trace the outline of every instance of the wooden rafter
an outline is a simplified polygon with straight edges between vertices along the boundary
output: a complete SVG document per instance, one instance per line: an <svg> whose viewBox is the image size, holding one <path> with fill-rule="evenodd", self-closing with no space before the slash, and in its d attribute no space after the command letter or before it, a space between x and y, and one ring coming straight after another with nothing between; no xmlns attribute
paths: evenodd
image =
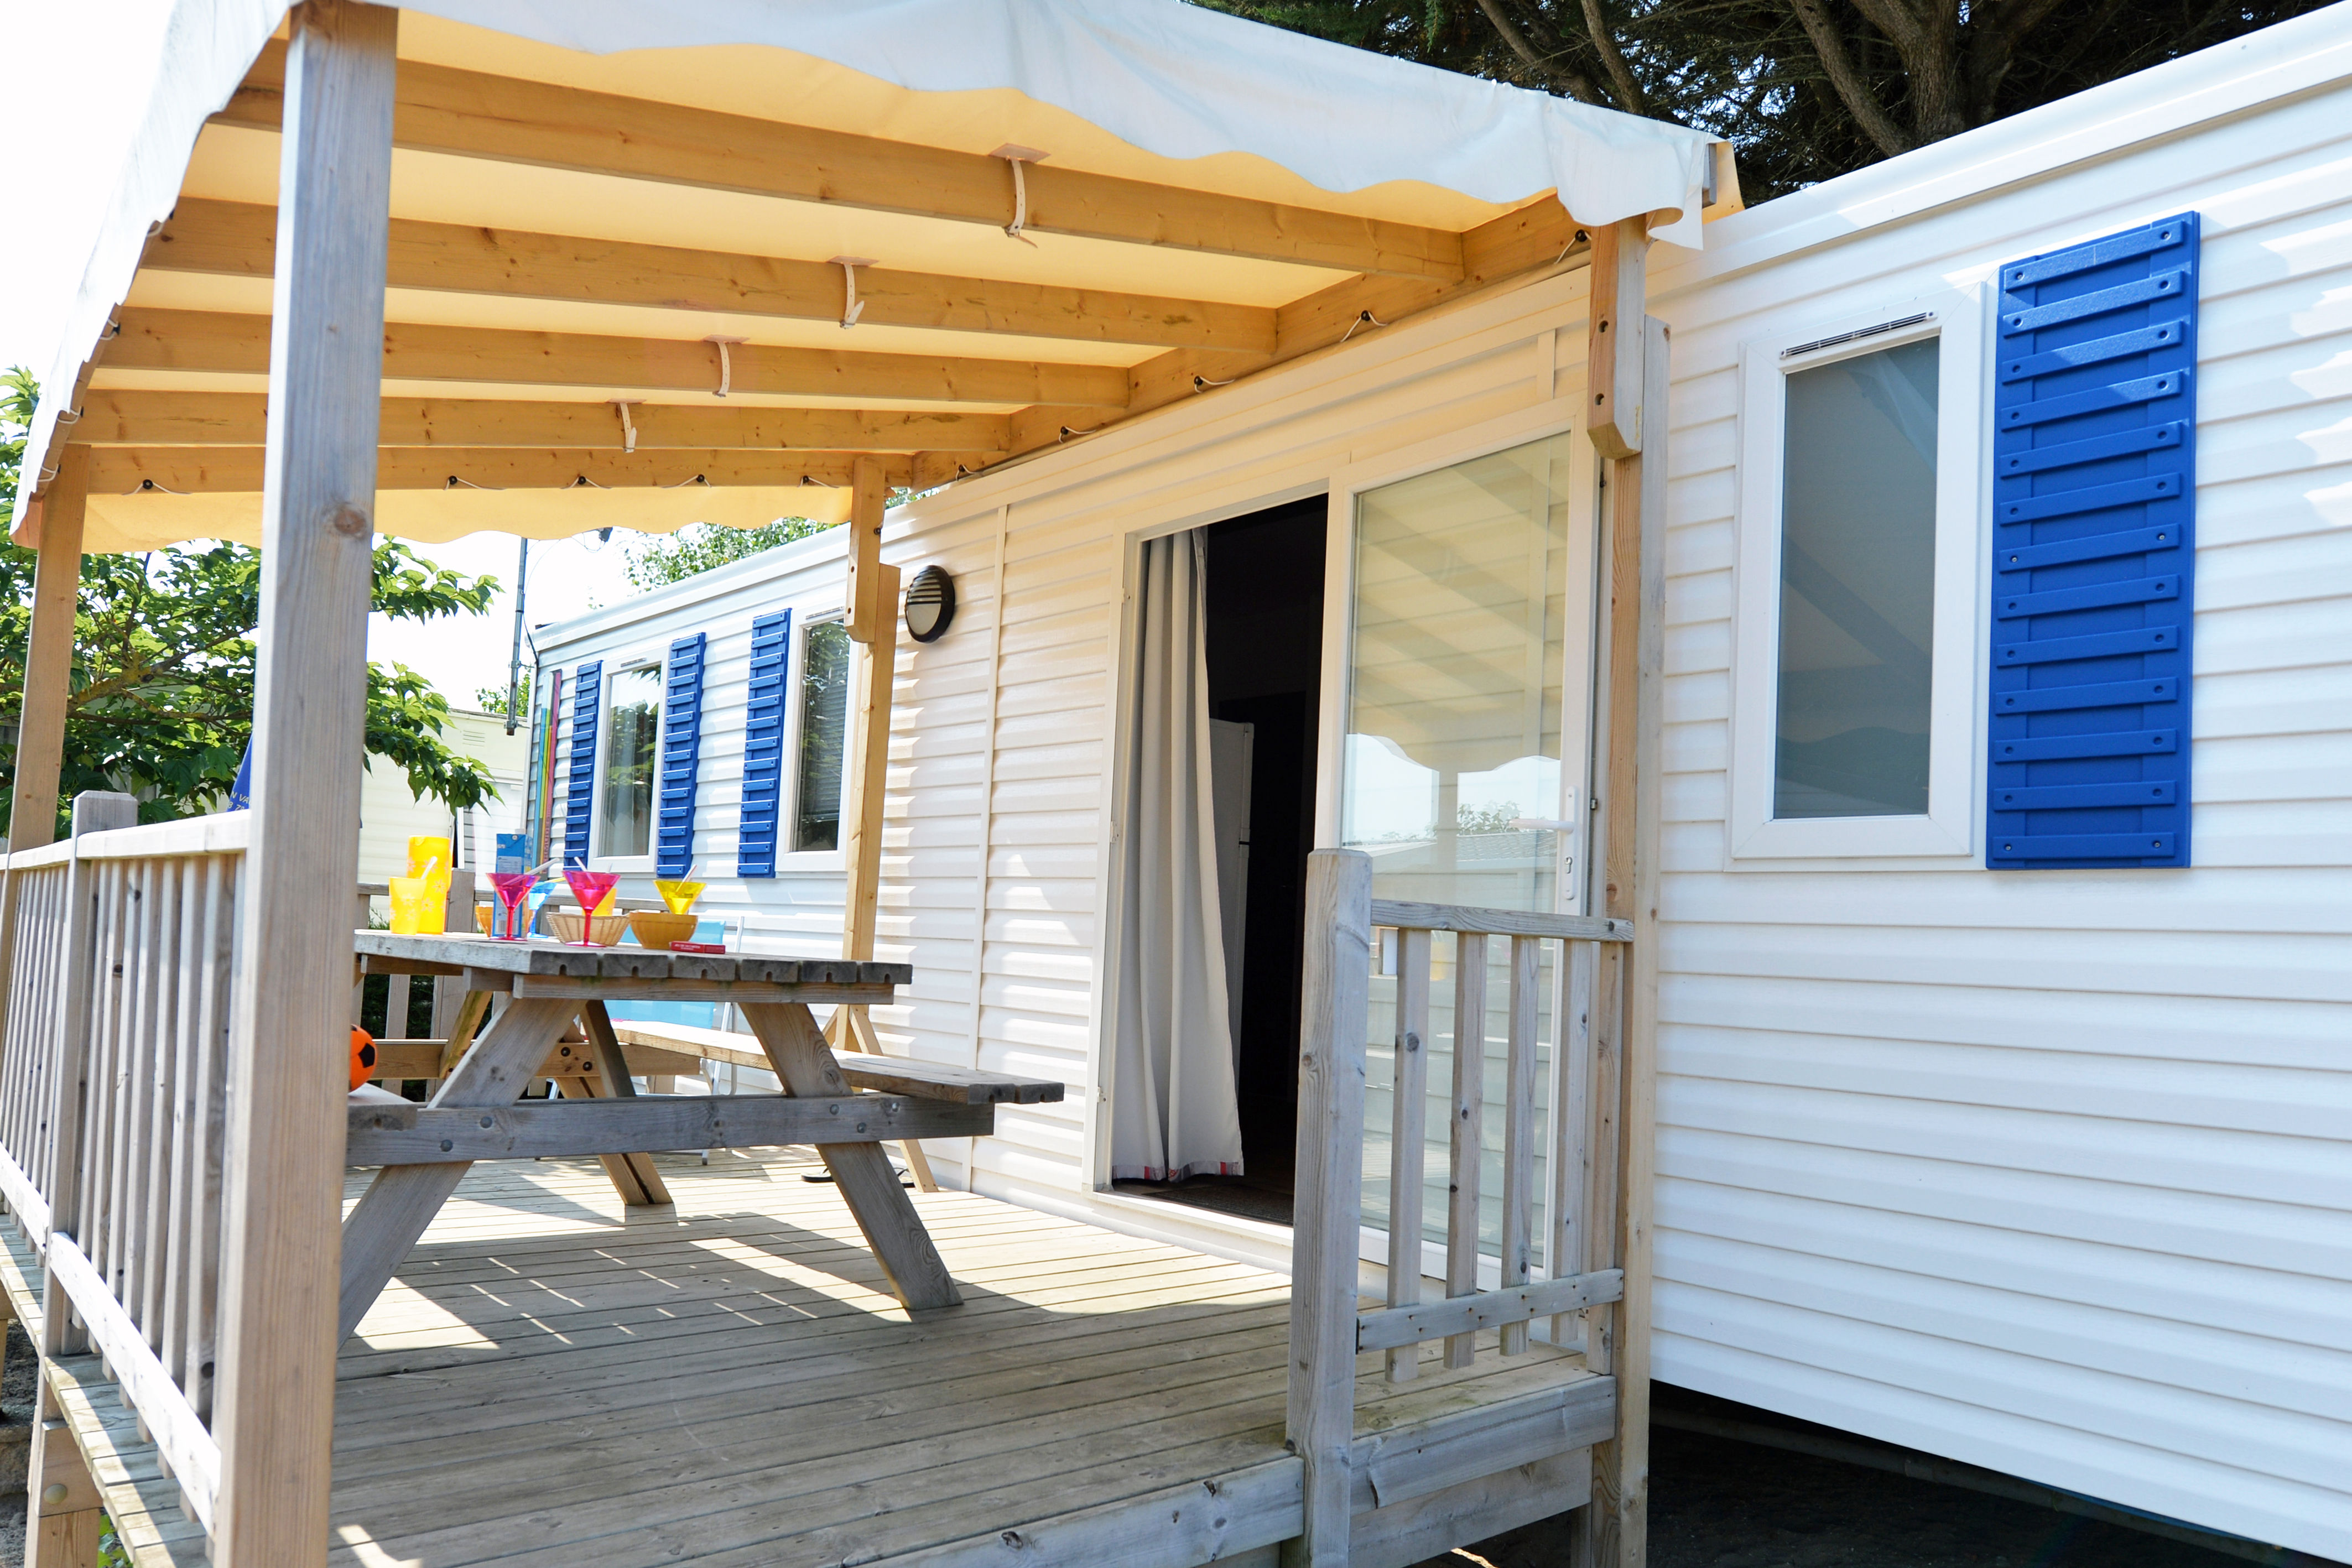
<svg viewBox="0 0 2352 1568"><path fill-rule="evenodd" d="M400 148L1003 227L1013 216L1013 181L1007 163L997 158L404 60L400 68L394 138ZM1025 230L1396 276L1452 280L1465 270L1460 237L1448 231L1059 168L1049 162L1027 167ZM271 44L215 122L274 131L282 113L283 46Z"/></svg>
<svg viewBox="0 0 2352 1568"><path fill-rule="evenodd" d="M845 270L838 265L395 218L390 225L388 287L539 300L646 307L821 321L839 320L847 303ZM860 324L1111 343L1267 351L1275 345L1276 312L1267 308L859 267L855 277ZM170 219L150 239L142 264L146 269L268 279L272 273L277 214L272 206L184 197Z"/></svg>
<svg viewBox="0 0 2352 1568"><path fill-rule="evenodd" d="M383 336L386 379L709 392L720 384L720 350L709 342L390 322ZM1015 361L771 347L743 344L730 350L731 386L738 392L891 401L1116 406L1126 403L1128 372L1118 368ZM105 368L265 374L268 370L269 319L252 314L127 308L119 313L120 330L104 347Z"/></svg>
<svg viewBox="0 0 2352 1568"><path fill-rule="evenodd" d="M716 448L819 451L1001 453L1010 446L1007 416L961 413L732 407L714 402L711 407L632 403L628 413L636 449ZM630 444L620 413L611 402L390 398L382 400L380 444L388 447L570 447L619 451ZM79 419L68 428L72 443L104 446L257 446L264 441L267 399L264 394L136 390L96 390L85 394Z"/></svg>
<svg viewBox="0 0 2352 1568"><path fill-rule="evenodd" d="M906 455L710 449L641 450L633 454L583 449L385 447L380 451L376 485L381 490L565 488L583 484L611 488L675 486L701 483L715 486L846 486L860 460L877 464L891 486L950 477L955 469ZM89 487L93 494L124 494L149 486L173 493L243 493L262 489L263 447L92 447L90 452Z"/></svg>
<svg viewBox="0 0 2352 1568"><path fill-rule="evenodd" d="M1386 277L1357 277L1277 308L1276 348L1265 355L1187 349L1159 355L1129 369L1129 415L1213 390L1262 370L1329 347L1515 277L1565 263L1590 252L1590 236L1554 199L1507 214L1463 235L1469 268L1459 281L1448 284ZM1067 408L1038 406L1013 414L1012 450L1018 454L1055 444L1073 423Z"/></svg>

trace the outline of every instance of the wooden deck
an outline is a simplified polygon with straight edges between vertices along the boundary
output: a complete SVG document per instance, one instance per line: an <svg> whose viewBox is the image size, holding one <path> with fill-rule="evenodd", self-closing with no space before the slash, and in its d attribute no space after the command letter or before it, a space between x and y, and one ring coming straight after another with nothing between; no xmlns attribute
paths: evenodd
<svg viewBox="0 0 2352 1568"><path fill-rule="evenodd" d="M593 1160L477 1166L340 1356L333 1487L334 1562L356 1568L805 1564L1259 1564L1300 1528L1300 1463L1283 1449L1288 1282L1265 1271L952 1191L914 1198L966 1297L962 1307L910 1314L897 1303L834 1188L802 1179L823 1169L813 1156L763 1151L659 1157L677 1208L625 1214L611 1183ZM1590 1480L1584 1448L1561 1453L1560 1431L1607 1431L1611 1380L1583 1375L1562 1386L1561 1354L1543 1347L1505 1361L1487 1344L1470 1369L1444 1372L1433 1342L1412 1385L1391 1385L1374 1352L1359 1357L1360 1509L1358 1562L1409 1563L1484 1532L1581 1504ZM142 1563L200 1563L205 1544L94 1357L59 1365L60 1397L119 1526ZM1527 1426L1533 1461L1466 1485L1449 1483L1444 1433L1477 1429L1482 1456ZM1413 1451L1377 1461L1383 1430L1416 1423Z"/></svg>

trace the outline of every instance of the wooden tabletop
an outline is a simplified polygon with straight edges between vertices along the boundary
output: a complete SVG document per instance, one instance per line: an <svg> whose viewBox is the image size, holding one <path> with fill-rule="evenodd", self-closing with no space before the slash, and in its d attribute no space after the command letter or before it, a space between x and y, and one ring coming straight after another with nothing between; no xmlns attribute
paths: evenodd
<svg viewBox="0 0 2352 1568"><path fill-rule="evenodd" d="M643 987L648 996L678 996L688 988L762 991L774 999L794 999L767 988L793 988L804 1000L834 999L815 993L855 992L839 999L887 1003L891 989L912 981L911 964L783 957L745 954L691 954L630 946L590 946L538 937L510 942L467 934L405 935L367 928L354 932L355 949L370 971L464 975L478 988L515 989L517 995L540 992L544 985L572 986L590 981L598 993L617 998Z"/></svg>

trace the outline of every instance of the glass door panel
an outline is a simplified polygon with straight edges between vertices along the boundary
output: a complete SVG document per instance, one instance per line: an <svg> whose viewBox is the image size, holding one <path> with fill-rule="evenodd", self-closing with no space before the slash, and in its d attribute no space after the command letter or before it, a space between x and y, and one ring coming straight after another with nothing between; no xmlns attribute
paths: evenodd
<svg viewBox="0 0 2352 1568"><path fill-rule="evenodd" d="M1590 640L1591 530L1572 496L1579 435L1560 434L1358 494L1355 505L1354 570L1339 798L1339 841L1372 857L1374 897L1547 912L1561 907L1560 883L1580 834L1560 832L1584 773L1584 735L1563 746L1563 693L1571 640ZM1456 941L1434 936L1423 1223L1432 1241L1444 1241L1453 1074L1457 1034L1480 1053L1485 1095L1481 1197L1483 1250L1493 1253L1499 1231L1510 941L1487 940L1487 1017L1460 1030L1454 1017ZM1365 1224L1387 1226L1396 980L1377 975L1372 981L1364 1189ZM1538 1080L1548 1102L1555 979L1549 944L1538 980Z"/></svg>

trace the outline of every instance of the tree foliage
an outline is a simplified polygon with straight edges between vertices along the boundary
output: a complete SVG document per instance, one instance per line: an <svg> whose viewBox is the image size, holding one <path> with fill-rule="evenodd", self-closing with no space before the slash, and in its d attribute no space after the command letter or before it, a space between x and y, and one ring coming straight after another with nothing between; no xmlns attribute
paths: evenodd
<svg viewBox="0 0 2352 1568"><path fill-rule="evenodd" d="M836 525L802 518L784 518L758 528L743 529L708 524L695 524L666 536L654 536L627 550L624 570L633 586L642 591L670 584L825 530Z"/></svg>
<svg viewBox="0 0 2352 1568"><path fill-rule="evenodd" d="M1703 129L1736 144L1744 196L1753 203L1816 183L2314 9L2324 0L1196 0L1212 7L1369 49Z"/></svg>
<svg viewBox="0 0 2352 1568"><path fill-rule="evenodd" d="M89 555L82 559L60 793L60 817L81 789L119 789L139 795L143 821L215 810L236 775L252 727L261 584L259 550L222 541L135 555ZM451 750L440 735L449 705L424 676L402 664L370 663L364 727L366 752L403 768L413 792L460 808L477 805L494 793L487 768ZM449 571L386 538L373 551L373 603L392 618L420 622L486 611L498 588L495 579ZM0 821L15 766L14 725L20 716L37 554L0 542L0 721L10 734L0 752ZM12 508L24 434L37 397L30 377L16 370L0 386L0 517Z"/></svg>

